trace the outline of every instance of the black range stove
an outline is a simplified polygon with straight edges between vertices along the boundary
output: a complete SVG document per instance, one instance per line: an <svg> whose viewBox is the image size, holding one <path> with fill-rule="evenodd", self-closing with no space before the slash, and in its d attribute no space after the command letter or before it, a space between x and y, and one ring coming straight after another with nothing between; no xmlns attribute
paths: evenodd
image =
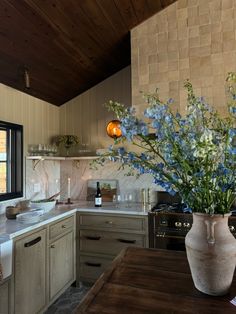
<svg viewBox="0 0 236 314"><path fill-rule="evenodd" d="M191 212L186 212L185 206L181 202L178 196L172 197L166 192L157 192L157 197L158 201L157 203L148 214L149 218L149 248L158 248L172 250L180 250L185 251L185 237L188 232L191 228L193 220ZM231 216L229 220L229 228L232 233L236 238L236 217Z"/></svg>
<svg viewBox="0 0 236 314"><path fill-rule="evenodd" d="M186 212L184 204L178 202L174 202L172 203L157 203L151 210L152 212L173 213L182 213Z"/></svg>
<svg viewBox="0 0 236 314"><path fill-rule="evenodd" d="M185 237L187 233L190 229L192 225L192 215L189 213L185 213L182 203L178 203L166 204L162 203L156 205L149 214L149 246L152 248L157 248L173 250L185 250Z"/></svg>

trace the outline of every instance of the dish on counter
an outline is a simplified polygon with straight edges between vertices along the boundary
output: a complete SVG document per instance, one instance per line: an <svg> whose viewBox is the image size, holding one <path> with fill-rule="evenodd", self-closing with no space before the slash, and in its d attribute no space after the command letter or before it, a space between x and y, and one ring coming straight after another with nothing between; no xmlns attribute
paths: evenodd
<svg viewBox="0 0 236 314"><path fill-rule="evenodd" d="M44 213L46 213L53 209L54 209L54 208L56 204L56 200L46 200L48 201L42 200L36 200L34 201L30 201L30 207L33 209L40 209L44 210Z"/></svg>
<svg viewBox="0 0 236 314"><path fill-rule="evenodd" d="M32 210L34 211L25 212L27 213L18 214L16 218L19 222L27 224L31 224L34 223L39 222L41 217L44 213L43 210Z"/></svg>

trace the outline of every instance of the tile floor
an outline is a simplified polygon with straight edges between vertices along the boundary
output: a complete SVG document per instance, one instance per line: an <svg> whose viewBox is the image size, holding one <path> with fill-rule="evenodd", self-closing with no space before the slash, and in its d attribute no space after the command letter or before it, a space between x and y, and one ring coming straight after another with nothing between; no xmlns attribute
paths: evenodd
<svg viewBox="0 0 236 314"><path fill-rule="evenodd" d="M81 284L81 286L79 287L72 286L67 289L48 309L44 314L72 314L87 292L90 289L91 285L87 284Z"/></svg>

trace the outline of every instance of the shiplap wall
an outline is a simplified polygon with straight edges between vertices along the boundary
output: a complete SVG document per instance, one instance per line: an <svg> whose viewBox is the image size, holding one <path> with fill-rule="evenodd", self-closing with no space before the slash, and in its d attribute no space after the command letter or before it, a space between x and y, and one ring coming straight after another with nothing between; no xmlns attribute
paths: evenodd
<svg viewBox="0 0 236 314"><path fill-rule="evenodd" d="M88 148L94 150L97 148L107 147L113 140L108 138L105 131L106 125L115 115L110 114L104 106L104 104L111 99L130 105L131 103L131 71L130 67L126 67L112 76L60 107L60 134L69 134L76 135L79 137L81 145L86 144Z"/></svg>
<svg viewBox="0 0 236 314"><path fill-rule="evenodd" d="M34 144L41 143L46 144L50 142L51 137L59 134L59 108L53 105L26 94L7 86L0 84L0 120L6 121L23 125L24 127L24 155L27 155L28 144ZM33 187L33 183L40 183L41 194L45 192L45 187L42 182L44 182L49 176L44 168L40 167L36 171L29 171L24 174L24 196L30 198L34 196ZM53 176L55 173L55 179L60 179L59 173L60 169L60 164L55 165L52 160L50 161L53 172L50 173L50 180L53 181ZM4 213L6 205L15 205L19 199L14 199L6 202L0 202L0 213ZM32 162L28 159L28 165L32 170ZM25 184L27 180L28 188ZM24 167L26 167L24 162Z"/></svg>
<svg viewBox="0 0 236 314"><path fill-rule="evenodd" d="M28 144L49 143L51 137L59 134L59 108L53 105L21 92L14 89L10 87L0 84L0 120L7 121L14 123L21 124L24 126L24 151L26 155Z"/></svg>

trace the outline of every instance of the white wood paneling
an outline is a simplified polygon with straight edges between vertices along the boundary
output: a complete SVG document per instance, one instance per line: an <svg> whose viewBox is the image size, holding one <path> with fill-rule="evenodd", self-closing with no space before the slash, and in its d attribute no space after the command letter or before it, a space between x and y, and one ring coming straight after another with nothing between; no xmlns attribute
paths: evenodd
<svg viewBox="0 0 236 314"><path fill-rule="evenodd" d="M52 137L59 134L59 108L51 104L33 97L9 87L2 84L0 84L0 120L21 124L24 126L24 148L26 154L28 144L45 143L49 143L51 138Z"/></svg>
<svg viewBox="0 0 236 314"><path fill-rule="evenodd" d="M81 144L87 144L92 149L103 147L105 147L114 141L108 137L105 130L107 124L114 116L113 114L108 112L103 104L110 100L114 100L130 105L131 103L131 78L130 67L127 67L75 98L60 107L60 134L73 134L78 136Z"/></svg>

